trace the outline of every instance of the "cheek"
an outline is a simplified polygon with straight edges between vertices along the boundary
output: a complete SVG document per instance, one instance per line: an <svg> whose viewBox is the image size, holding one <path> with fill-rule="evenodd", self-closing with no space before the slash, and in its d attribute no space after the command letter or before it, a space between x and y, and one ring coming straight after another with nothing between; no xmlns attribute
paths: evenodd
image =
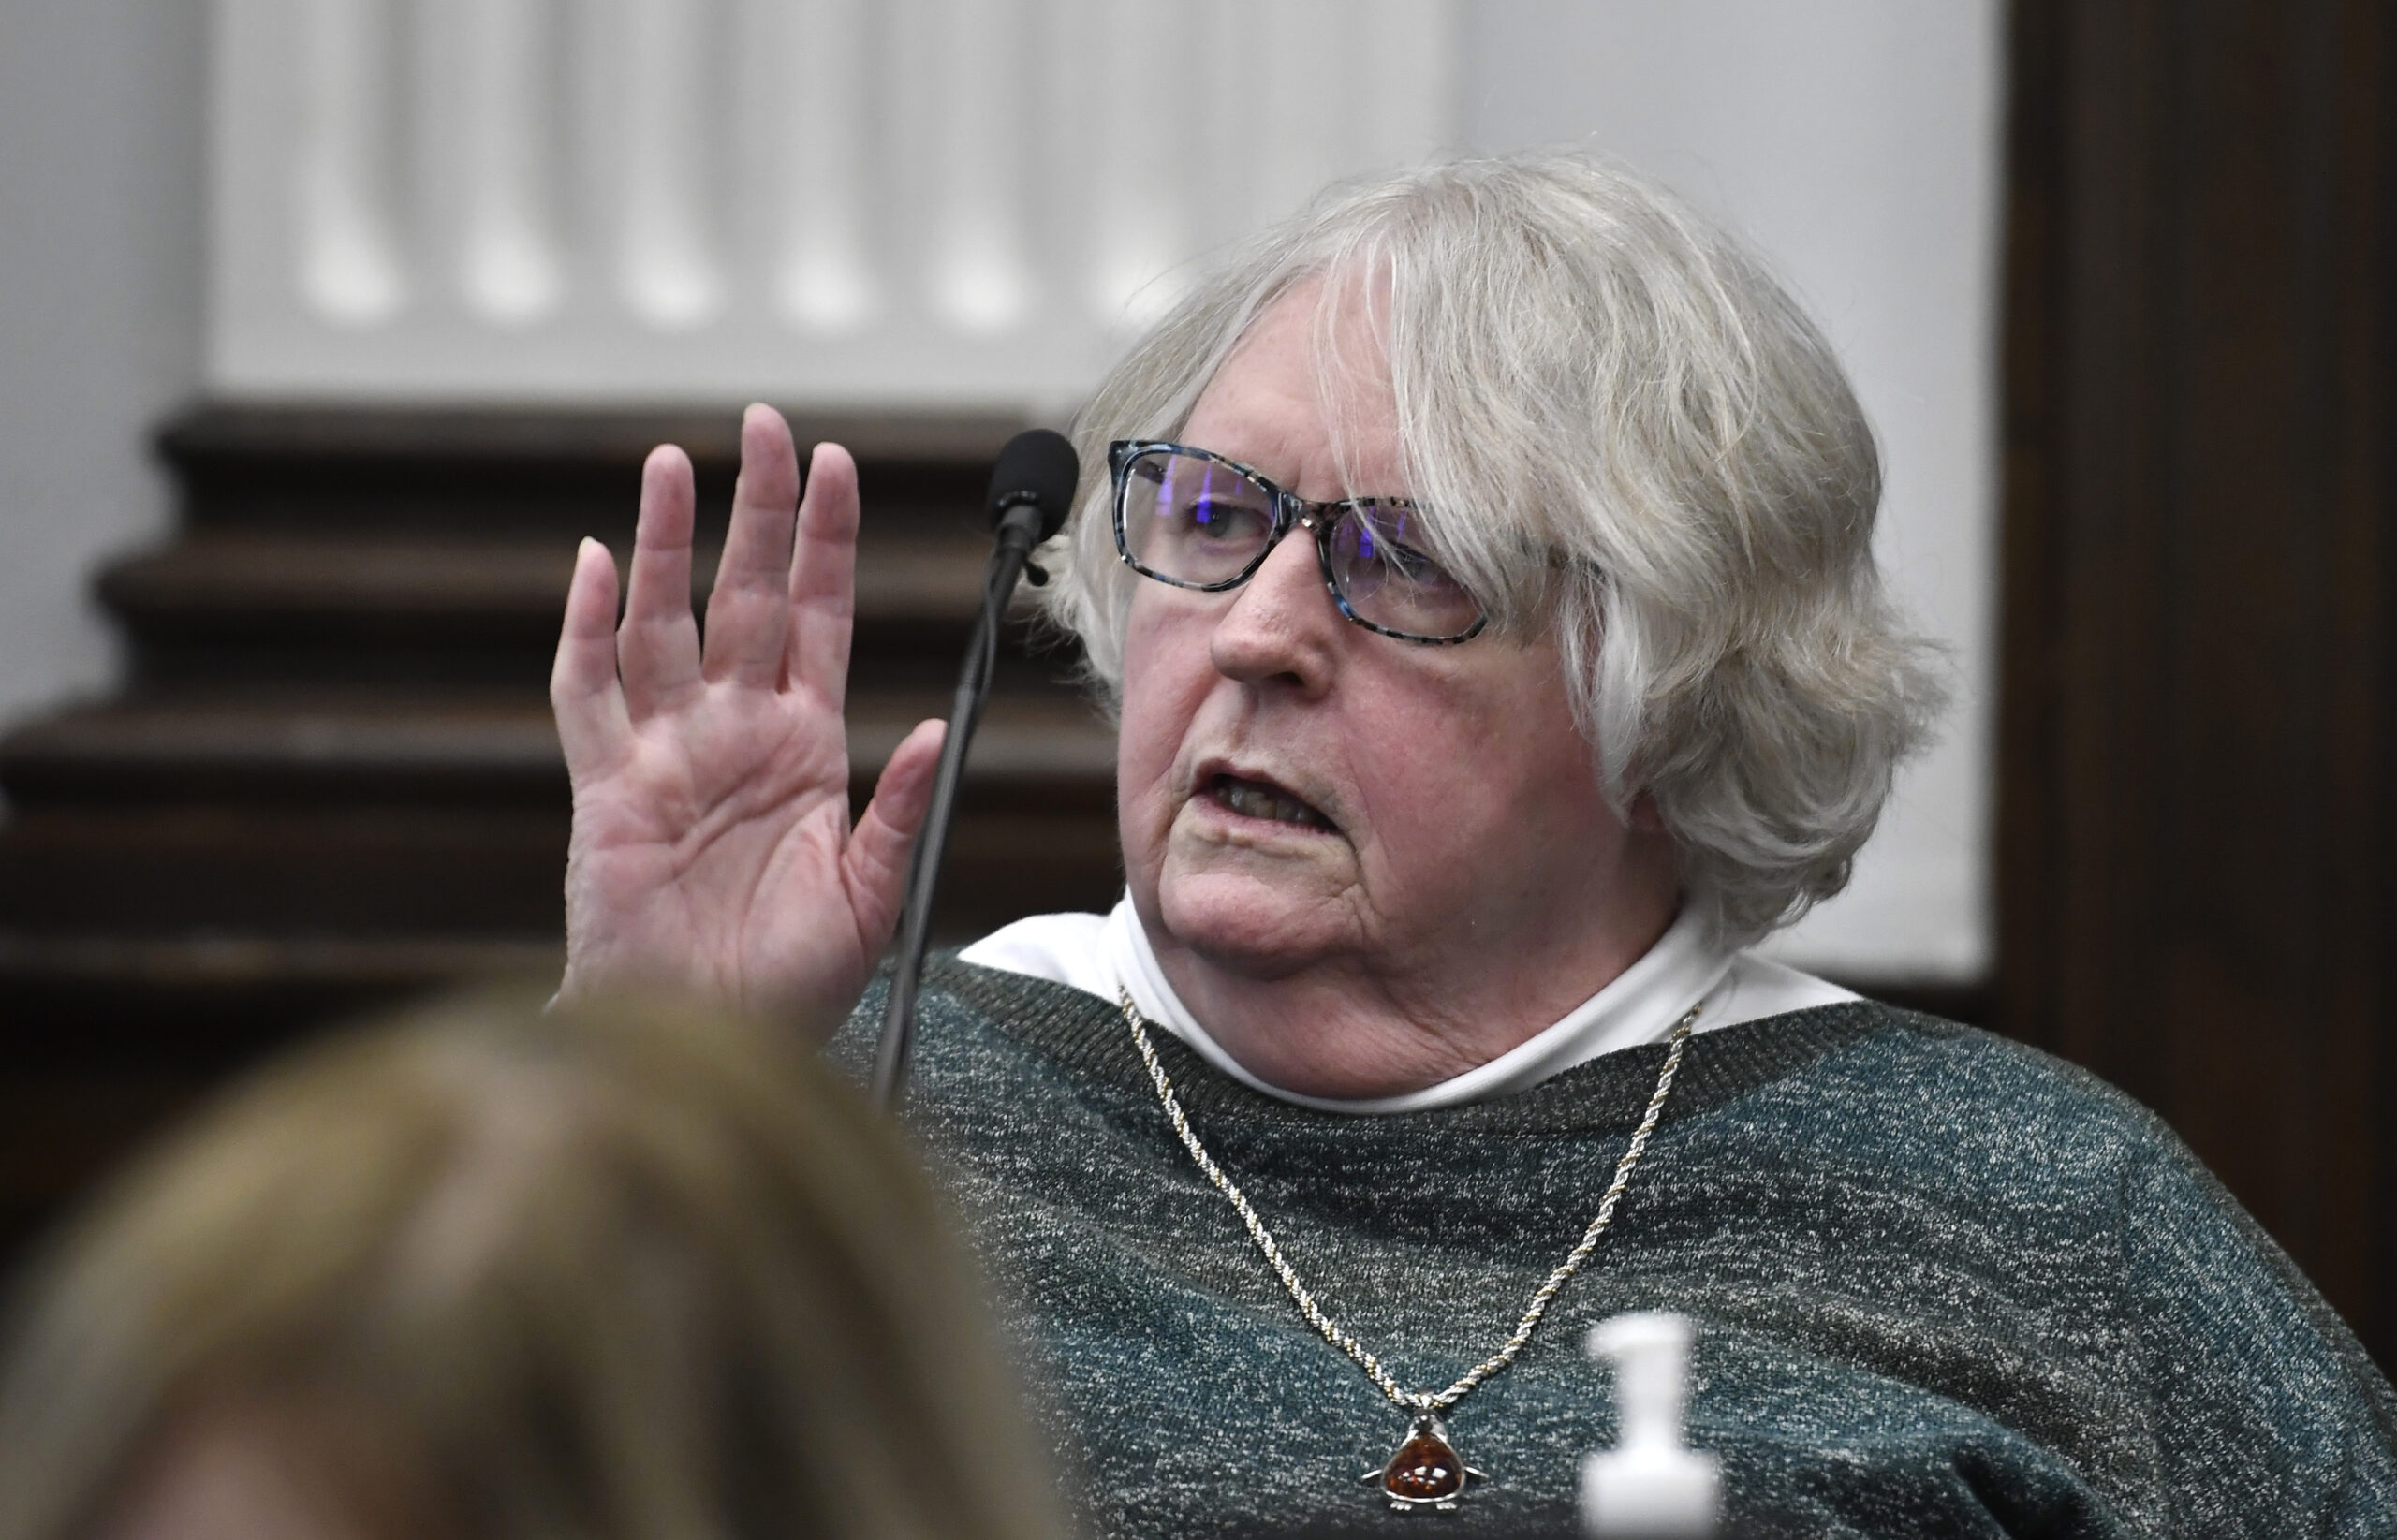
<svg viewBox="0 0 2397 1540"><path fill-rule="evenodd" d="M1137 872L1154 867L1174 813L1173 770L1188 728L1215 677L1205 650L1203 629L1191 626L1161 606L1142 603L1145 594L1136 598L1125 638L1117 765L1119 820L1127 869Z"/></svg>
<svg viewBox="0 0 2397 1540"><path fill-rule="evenodd" d="M1373 836L1363 860L1411 885L1427 878L1439 886L1453 880L1460 849L1477 848L1488 838L1488 804L1505 799L1495 792L1493 772L1509 757L1504 741L1484 736L1489 724L1420 710L1376 713L1374 737L1403 749L1360 757L1355 777Z"/></svg>
<svg viewBox="0 0 2397 1540"><path fill-rule="evenodd" d="M1560 691L1544 681L1502 680L1463 682L1458 688L1391 697L1375 721L1375 739L1406 746L1405 752L1377 755L1359 766L1375 840L1368 858L1400 880L1448 890L1542 867L1552 860L1586 861L1595 838L1603 843L1618 827L1596 785L1593 762Z"/></svg>

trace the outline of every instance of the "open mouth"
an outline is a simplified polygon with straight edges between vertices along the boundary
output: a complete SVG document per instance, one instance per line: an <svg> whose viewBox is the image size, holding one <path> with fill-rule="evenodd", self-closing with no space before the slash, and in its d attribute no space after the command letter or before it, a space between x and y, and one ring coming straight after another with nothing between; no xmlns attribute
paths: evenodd
<svg viewBox="0 0 2397 1540"><path fill-rule="evenodd" d="M1209 778L1204 790L1211 799L1238 815L1328 831L1333 828L1331 821L1309 804L1272 784L1223 773Z"/></svg>

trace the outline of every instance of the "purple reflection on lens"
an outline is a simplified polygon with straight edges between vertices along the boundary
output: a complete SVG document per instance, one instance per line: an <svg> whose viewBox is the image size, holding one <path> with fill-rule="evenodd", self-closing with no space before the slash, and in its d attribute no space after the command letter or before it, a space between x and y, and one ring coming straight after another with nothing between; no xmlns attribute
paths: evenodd
<svg viewBox="0 0 2397 1540"><path fill-rule="evenodd" d="M1192 505L1193 518L1200 524L1212 524L1216 521L1217 483L1219 479L1229 479L1222 470L1211 464L1203 471L1199 493Z"/></svg>

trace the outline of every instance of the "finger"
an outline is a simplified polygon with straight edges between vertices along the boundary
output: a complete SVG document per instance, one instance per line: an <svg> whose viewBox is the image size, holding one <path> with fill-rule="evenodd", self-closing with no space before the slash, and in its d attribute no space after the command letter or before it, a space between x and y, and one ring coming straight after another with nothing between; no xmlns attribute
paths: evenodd
<svg viewBox="0 0 2397 1540"><path fill-rule="evenodd" d="M616 611L617 579L612 557L598 541L585 538L578 550L550 685L551 698L570 778L576 780L614 764L630 738L630 720L617 672Z"/></svg>
<svg viewBox="0 0 2397 1540"><path fill-rule="evenodd" d="M890 755L870 802L852 833L844 855L844 880L868 956L876 955L888 945L904 902L910 852L928 811L946 730L946 723L936 719L920 722Z"/></svg>
<svg viewBox="0 0 2397 1540"><path fill-rule="evenodd" d="M728 680L771 688L778 682L783 666L789 618L784 591L799 491L798 461L789 430L781 416L767 406L752 404L744 413L742 430L742 462L725 548L709 603L703 674L711 682Z"/></svg>
<svg viewBox="0 0 2397 1540"><path fill-rule="evenodd" d="M690 605L690 574L695 497L690 460L679 447L662 445L652 452L643 465L640 501L618 660L629 715L639 721L679 698L699 683L699 639Z"/></svg>
<svg viewBox="0 0 2397 1540"><path fill-rule="evenodd" d="M842 446L820 443L814 451L799 517L789 575L790 624L785 671L791 687L812 692L832 711L843 708L853 630L856 544L860 520L857 471L853 459Z"/></svg>

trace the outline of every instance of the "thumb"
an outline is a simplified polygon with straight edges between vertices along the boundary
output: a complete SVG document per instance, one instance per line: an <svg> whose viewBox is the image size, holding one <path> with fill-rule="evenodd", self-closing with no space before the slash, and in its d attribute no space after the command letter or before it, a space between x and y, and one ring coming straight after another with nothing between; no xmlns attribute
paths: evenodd
<svg viewBox="0 0 2397 1540"><path fill-rule="evenodd" d="M888 945L904 902L910 852L928 811L947 725L935 718L919 723L893 751L877 782L874 796L849 838L843 858L843 877L868 957L877 955Z"/></svg>

